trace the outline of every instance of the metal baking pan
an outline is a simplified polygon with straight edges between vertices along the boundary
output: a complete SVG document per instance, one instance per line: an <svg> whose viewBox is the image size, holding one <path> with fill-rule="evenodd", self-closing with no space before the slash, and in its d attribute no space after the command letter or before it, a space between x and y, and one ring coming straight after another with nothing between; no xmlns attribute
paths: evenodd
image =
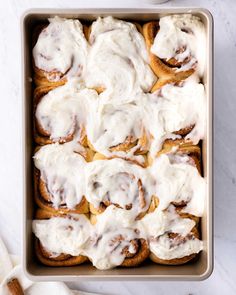
<svg viewBox="0 0 236 295"><path fill-rule="evenodd" d="M212 112L213 108L213 46L213 21L212 16L208 10L196 8L170 8L166 9L153 8L151 9L66 9L61 10L55 9L39 9L26 11L21 19L22 45L22 78L23 100L23 177L24 181L23 190L23 267L26 274L32 281L49 280L61 280L65 281L72 280L185 280L203 280L211 275L213 268L213 202L212 167L213 149L212 145L213 127L213 116ZM145 22L151 20L156 20L162 16L177 13L191 13L200 17L205 25L207 33L207 64L203 82L205 85L207 96L207 108L208 112L207 121L207 136L203 143L203 164L204 176L207 180L207 197L205 214L201 220L201 232L204 243L204 251L201 252L197 260L181 266L165 266L147 262L139 267L126 269L124 268L116 268L111 270L101 271L96 269L90 265L85 265L55 268L42 265L37 260L34 253L34 246L32 230L32 220L34 216L33 186L32 159L33 150L32 125L32 77L32 44L31 40L32 36L33 28L39 23L45 22L48 18L57 15L68 18L77 18L83 21L90 21L94 20L99 16L104 16L111 15L118 18L133 21Z"/></svg>

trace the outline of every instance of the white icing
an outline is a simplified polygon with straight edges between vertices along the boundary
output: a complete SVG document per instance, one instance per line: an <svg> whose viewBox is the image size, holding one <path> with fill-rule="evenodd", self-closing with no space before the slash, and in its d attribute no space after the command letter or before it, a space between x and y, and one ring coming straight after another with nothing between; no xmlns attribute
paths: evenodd
<svg viewBox="0 0 236 295"><path fill-rule="evenodd" d="M150 148L151 154L155 156L156 152L161 149L163 141L167 138L179 138L173 132L177 131L188 126L194 125L193 130L185 137L196 144L205 136L206 120L206 100L204 86L192 79L186 80L179 85L167 84L155 93L138 95L139 101L135 103L126 103L117 105L109 103L105 104L99 99L95 91L80 87L77 79L73 79L65 85L57 88L49 92L39 103L36 112L36 117L42 128L51 134L51 138L57 140L70 134L79 133L80 128L84 125L89 140L95 149L102 154L108 157L115 155L128 158L135 158L139 161L142 161L142 157L134 157L134 153L140 146L136 143L134 148L125 152L111 150L111 148L125 142L127 138L132 137L132 143L140 139L146 129L151 134L153 139Z"/></svg>
<svg viewBox="0 0 236 295"><path fill-rule="evenodd" d="M97 107L95 112L90 115L87 124L87 129L88 138L96 150L101 153L108 157L114 154L124 156L126 153L111 151L110 148L111 148L125 142L128 137L132 136L134 141L138 139L142 136L143 129L143 125L141 120L142 112L139 106L129 103L131 104L124 104L115 106L110 104L99 104ZM139 147L136 145L135 149L131 153L135 151Z"/></svg>
<svg viewBox="0 0 236 295"><path fill-rule="evenodd" d="M108 201L114 204L118 204L121 208L126 208L126 206L132 206L129 210L133 211L136 216L141 212L147 210L150 202L151 196L148 190L152 183L151 184L152 179L148 176L148 171L136 165L123 160L115 158L117 159L95 161L88 164L86 168L86 199L97 208L101 202Z"/></svg>
<svg viewBox="0 0 236 295"><path fill-rule="evenodd" d="M97 216L97 221L95 225L91 225L88 219L82 215L72 215L78 219L54 217L48 220L33 220L33 230L35 234L40 240L45 249L50 252L56 254L86 255L98 269L108 269L116 266L122 264L125 258L124 248L127 248L131 253L135 253L135 249L131 242L133 240L143 238L149 241L151 249L155 254L160 253L160 258L165 259L170 259L175 254L181 257L194 253L198 253L202 248L202 244L198 239L194 239L195 243L187 242L188 247L180 245L175 247L175 251L171 250L167 240L166 245L162 245L163 235L168 232L174 232L180 234L183 238L190 232L195 223L189 219L181 219L174 211L172 207L167 211L163 212L157 209L152 213L145 216L142 220L136 221L132 212L121 209L114 206L110 206L101 214ZM160 249L157 248L160 243Z"/></svg>
<svg viewBox="0 0 236 295"><path fill-rule="evenodd" d="M170 205L167 210L163 211L159 206L152 212L147 214L138 222L138 226L139 230L143 233L143 237L147 239L151 238L156 238L162 235L166 232L172 232L180 234L181 236L185 236L191 231L195 224L193 220L186 218L182 218L176 213L173 205Z"/></svg>
<svg viewBox="0 0 236 295"><path fill-rule="evenodd" d="M156 240L152 240L150 243L150 249L158 258L168 260L185 257L195 253L199 253L203 248L203 242L196 238L190 238L183 242L179 244L172 243L167 234L165 234L161 236Z"/></svg>
<svg viewBox="0 0 236 295"><path fill-rule="evenodd" d="M93 23L90 37L92 45L91 56L96 43L101 45L94 54L94 58L88 58L88 69L86 83L93 83L93 77L106 81L104 74L114 84L97 97L95 92L81 87L78 80L72 80L66 85L52 91L42 99L37 108L36 117L43 128L51 134L51 138L58 138L69 135L79 130L82 121L85 125L89 140L96 150L108 157L114 155L125 158L134 158L142 164L143 158L133 155L140 146L136 145L133 149L124 152L111 150L110 148L125 142L126 139L132 137L133 141L138 140L144 133L151 133L153 139L150 148L153 157L161 148L163 141L167 138L179 138L173 132L191 125L195 125L194 129L187 135L186 139L190 139L195 145L205 134L206 101L203 84L196 83L196 79L190 78L182 83L181 87L167 84L154 94L144 94L145 87L138 83L131 83L124 73L117 82L113 76L118 77L118 70L112 70L114 66L119 65L119 70L123 69L123 65L109 59L107 51L102 46L107 46L112 42L106 35L112 34L112 39L118 47L121 46L120 51L136 58L142 56L142 62L134 61L137 66L135 77L139 77L139 72L145 75L137 81L142 82L149 76L145 71L150 70L145 56L147 52L143 48L143 40L133 24L107 17L99 19ZM116 39L120 31L123 37ZM123 39L127 41L123 43L127 48L122 48ZM118 87L120 91L116 92L114 87ZM112 53L112 58L116 55L116 51ZM127 73L131 73L132 69L127 69ZM130 88L127 93L126 86ZM130 39L131 44L125 39ZM100 75L95 71L100 70ZM120 86L120 82L126 85ZM117 53L119 57L123 55Z"/></svg>
<svg viewBox="0 0 236 295"><path fill-rule="evenodd" d="M88 51L88 45L84 35L82 25L79 20L65 19L59 17L49 18L49 24L40 34L33 50L33 56L36 67L49 73L48 78L56 81L60 79L60 76L56 75L50 75L50 72L59 72L68 77L79 76L77 77L82 77L85 70Z"/></svg>
<svg viewBox="0 0 236 295"><path fill-rule="evenodd" d="M58 143L44 146L39 149L34 156L34 163L36 167L40 170L42 179L46 184L48 190L51 196L54 207L58 208L60 204L65 203L68 208L74 208L78 204L79 204L84 194L84 171L85 159L78 153L82 153L84 150L79 145L74 142L70 142L63 145L59 145Z"/></svg>
<svg viewBox="0 0 236 295"><path fill-rule="evenodd" d="M116 266L121 264L126 256L121 251L126 247L130 247L130 241L134 239L138 238L138 234L133 230L135 229L133 215L127 211L111 206L106 209L105 214L101 214L97 216L97 222L94 227L95 231L94 238L88 248L83 252L89 257L90 257L94 266L99 269L108 269ZM118 239L121 237L122 235L122 239ZM131 247L129 250L133 250Z"/></svg>
<svg viewBox="0 0 236 295"><path fill-rule="evenodd" d="M168 156L164 154L157 158L156 158L153 164L150 168L153 174L156 178L156 183L155 192L159 199L159 209L163 210L167 208L171 202L181 203L181 201L185 201L187 204L183 211L197 216L202 216L204 211L206 195L206 184L205 179L201 177L196 167L183 162L175 163L170 163Z"/></svg>
<svg viewBox="0 0 236 295"><path fill-rule="evenodd" d="M179 137L172 133L188 126L194 125L193 130L185 137L193 142L193 144L197 144L199 140L204 138L206 126L206 100L204 88L202 84L196 82L192 79L188 79L179 85L167 84L162 87L156 93L149 95L148 100L144 106L146 110L144 114L146 119L145 125L148 131L153 135L154 139L151 146L151 153L155 154L159 150L161 149L163 141L167 138L177 138Z"/></svg>
<svg viewBox="0 0 236 295"><path fill-rule="evenodd" d="M65 253L63 254L69 254L73 256L77 256L81 254L83 248L88 241L90 237L91 225L88 219L82 214L78 215L74 214L71 218L53 217L48 220L37 220L33 221L33 231L40 240L42 244L48 251L57 254Z"/></svg>
<svg viewBox="0 0 236 295"><path fill-rule="evenodd" d="M88 163L86 163L84 159L79 153L83 153L82 147L75 153L77 147L76 143L72 141L63 145L55 144L44 146L34 155L35 166L40 170L42 180L47 184L47 188L52 197L53 205L57 208L61 203L65 203L68 208L74 208L81 200L83 196L97 208L105 200L124 208L128 205L132 204L132 212L137 215L148 208L153 194L159 198L159 206L160 210L164 210L173 202L181 203L183 201L187 204L183 211L197 216L202 216L204 211L206 192L206 184L205 179L201 177L196 167L189 162L189 158L178 156L177 161L164 154L154 160L153 165L145 169L122 159L100 160ZM142 182L138 186L138 180Z"/></svg>
<svg viewBox="0 0 236 295"><path fill-rule="evenodd" d="M42 128L50 134L50 138L56 140L67 136L73 134L78 130L84 125L86 119L87 107L87 101L90 97L96 100L97 96L97 92L86 88L82 88L79 83L79 79L73 78L68 81L65 85L58 87L51 91L43 97L38 104L36 110L36 117L38 122Z"/></svg>
<svg viewBox="0 0 236 295"><path fill-rule="evenodd" d="M134 93L142 91L149 91L156 79L148 64L148 56L143 37L137 30L134 24L127 22L115 19L111 16L103 18L98 18L92 25L90 39L91 48L88 57L86 83L88 87L103 87L107 90L100 95L101 99L108 101L116 101L116 103L124 103L134 99Z"/></svg>
<svg viewBox="0 0 236 295"><path fill-rule="evenodd" d="M154 40L154 42L151 48L151 52L161 58L168 60L174 57L178 62L183 62L186 58L190 57L190 59L185 65L181 66L179 70L184 71L197 67L197 72L202 77L205 69L206 51L206 34L204 25L199 18L190 14L185 14L183 15L174 15L162 17L159 22L160 28ZM180 49L184 47L186 49L182 52L178 53L179 48Z"/></svg>

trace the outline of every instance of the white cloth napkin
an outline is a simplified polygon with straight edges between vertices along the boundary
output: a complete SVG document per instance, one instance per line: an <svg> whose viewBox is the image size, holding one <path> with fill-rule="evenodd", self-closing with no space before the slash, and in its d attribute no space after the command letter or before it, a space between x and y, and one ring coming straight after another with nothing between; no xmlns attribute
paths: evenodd
<svg viewBox="0 0 236 295"><path fill-rule="evenodd" d="M19 263L19 257L14 255L10 256L1 238L0 239L0 295L10 295L6 283L12 278L17 278L23 289L26 295L50 295L54 294L61 295L99 295L94 293L89 293L77 290L70 290L65 283L61 282L40 282L34 283L27 278L24 274L21 266Z"/></svg>

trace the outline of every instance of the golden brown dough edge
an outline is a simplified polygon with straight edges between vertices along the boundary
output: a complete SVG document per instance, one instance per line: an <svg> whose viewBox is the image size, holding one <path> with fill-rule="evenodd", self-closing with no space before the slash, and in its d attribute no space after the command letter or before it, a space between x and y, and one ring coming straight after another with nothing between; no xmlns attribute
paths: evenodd
<svg viewBox="0 0 236 295"><path fill-rule="evenodd" d="M33 127L34 139L36 143L40 145L44 145L53 143L57 142L62 144L73 140L74 138L74 134L76 130L74 128L73 132L64 137L62 137L56 140L51 139L50 137L50 133L49 133L45 130L43 128L36 118L36 110L38 105L42 98L55 88L54 86L50 86L46 85L48 86L40 86L35 88L33 96L33 116L34 118L33 123ZM87 140L87 135L84 127L82 127L80 133L80 137L78 141L82 146L86 148L88 147Z"/></svg>
<svg viewBox="0 0 236 295"><path fill-rule="evenodd" d="M59 207L58 209L53 207L53 205L50 201L51 198L49 193L47 190L46 185L40 178L40 172L36 167L34 170L34 176L35 194L34 192L35 200L36 204L42 209L49 211L53 213L59 212L62 213L74 213L81 214L88 213L89 211L89 204L85 197L83 197L81 201L74 209L70 209L66 207Z"/></svg>
<svg viewBox="0 0 236 295"><path fill-rule="evenodd" d="M82 264L88 260L87 257L81 255L77 256L73 256L64 254L59 255L58 257L53 258L49 257L51 256L51 253L48 253L43 247L39 240L40 239L35 238L35 250L36 256L41 263L45 265L56 267L61 266L70 266Z"/></svg>
<svg viewBox="0 0 236 295"><path fill-rule="evenodd" d="M149 55L150 63L150 65L153 71L159 79L155 85L153 86L152 91L153 93L163 82L163 81L172 79L177 81L186 79L188 77L194 72L194 68L186 71L182 71L176 72L176 67L172 68L174 67L170 65L169 66L165 63L159 58L151 52L151 47L154 42L155 37L159 30L159 21L150 21L152 22L145 23L143 26L143 34L146 44Z"/></svg>
<svg viewBox="0 0 236 295"><path fill-rule="evenodd" d="M68 254L63 254L63 253L59 255L54 257L45 249L41 243L38 238L35 237L35 252L37 257L39 261L45 265L52 266L69 266L81 264L88 260L87 257L81 255L77 256L72 256ZM39 208L39 209L36 210L35 218L39 220L49 219L53 217L60 217L65 218L69 215L63 212L57 211L54 212ZM84 215L88 217L89 219L88 215Z"/></svg>
<svg viewBox="0 0 236 295"><path fill-rule="evenodd" d="M182 257L183 258L177 258L168 260L162 259L161 259L158 257L152 252L150 254L150 259L154 262L158 264L167 265L182 265L187 263L194 259L198 254L199 253L194 253L190 255ZM199 239L199 232L196 226L192 229L191 233L194 235L195 238Z"/></svg>
<svg viewBox="0 0 236 295"><path fill-rule="evenodd" d="M148 244L146 240L144 239L140 239L138 240L139 246L139 248L137 253L132 257L126 257L121 265L123 267L135 267L139 265L146 260L149 256L150 252Z"/></svg>

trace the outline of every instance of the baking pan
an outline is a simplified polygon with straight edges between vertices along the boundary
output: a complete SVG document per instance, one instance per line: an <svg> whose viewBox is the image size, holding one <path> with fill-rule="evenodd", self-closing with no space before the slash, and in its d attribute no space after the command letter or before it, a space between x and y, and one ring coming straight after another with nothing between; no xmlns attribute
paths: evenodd
<svg viewBox="0 0 236 295"><path fill-rule="evenodd" d="M39 9L26 11L21 19L22 45L22 69L23 111L23 182L23 267L24 271L29 278L34 281L49 280L61 280L65 281L72 280L161 280L202 280L207 278L212 273L213 267L213 206L212 167L213 149L212 145L213 127L213 91L212 87L213 83L213 49L212 45L213 39L213 20L210 12L204 9L194 8L173 8L165 9L153 8L151 9L66 9L61 10L55 9ZM205 213L201 220L201 232L204 243L204 249L199 255L197 260L181 266L169 266L147 263L136 268L119 268L103 271L95 269L92 265L82 265L78 266L53 268L40 264L37 260L34 253L34 241L32 231L32 220L34 215L32 158L33 153L32 110L32 42L31 40L34 27L39 23L46 22L48 18L57 15L67 18L77 18L83 21L93 21L99 16L104 16L111 15L118 18L133 21L145 22L151 20L157 20L159 17L178 13L191 13L200 17L205 25L207 33L207 65L203 80L206 89L207 99L207 133L206 140L203 141L203 147L202 151L204 176L207 180L207 196Z"/></svg>

